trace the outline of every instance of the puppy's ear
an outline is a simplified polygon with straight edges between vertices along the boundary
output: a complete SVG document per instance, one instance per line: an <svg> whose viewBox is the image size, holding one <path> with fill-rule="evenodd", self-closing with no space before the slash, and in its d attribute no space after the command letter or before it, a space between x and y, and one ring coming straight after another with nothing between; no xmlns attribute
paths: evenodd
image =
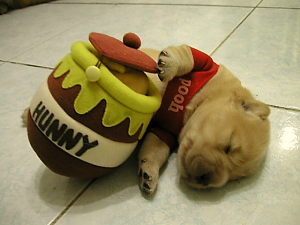
<svg viewBox="0 0 300 225"><path fill-rule="evenodd" d="M270 110L269 106L262 102L256 100L250 99L245 100L241 99L238 100L239 103L243 108L246 112L251 113L252 113L257 116L261 118L262 120L266 120L270 114L271 111Z"/></svg>

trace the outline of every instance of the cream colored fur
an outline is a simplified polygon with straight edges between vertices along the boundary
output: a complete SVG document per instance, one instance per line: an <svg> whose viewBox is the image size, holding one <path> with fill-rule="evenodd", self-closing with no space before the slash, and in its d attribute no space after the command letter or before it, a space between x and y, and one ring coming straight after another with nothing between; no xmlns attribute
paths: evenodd
<svg viewBox="0 0 300 225"><path fill-rule="evenodd" d="M191 71L193 67L193 58L191 50L189 46L185 45L182 45L176 48L172 47L167 48L160 54L159 58L160 62L158 62L158 68L163 72L158 76L165 82L167 82L171 80L176 76L181 76L191 72ZM181 60L184 59L186 60Z"/></svg>
<svg viewBox="0 0 300 225"><path fill-rule="evenodd" d="M250 91L243 87L240 82L226 67L221 65L217 74L196 94L187 107L185 115L184 126L179 137L178 162L178 166L180 173L191 187L199 188L220 187L224 185L230 180L250 175L255 171L260 164L265 154L268 147L270 132L270 124L268 118L270 111L269 107L265 104L259 101L255 100ZM159 169L167 159L170 153L169 147L153 134L149 133L141 147L139 158L139 173L141 182L140 185L142 190L151 195L156 188L159 176ZM165 72L160 74L162 80L168 81L174 77L182 75L182 71L191 71L192 66L191 61L193 56L187 50L187 46L170 47L166 49L161 53L155 50L145 49L144 51L159 63L160 70ZM147 74L153 77L163 95L167 82L160 82L156 75Z"/></svg>

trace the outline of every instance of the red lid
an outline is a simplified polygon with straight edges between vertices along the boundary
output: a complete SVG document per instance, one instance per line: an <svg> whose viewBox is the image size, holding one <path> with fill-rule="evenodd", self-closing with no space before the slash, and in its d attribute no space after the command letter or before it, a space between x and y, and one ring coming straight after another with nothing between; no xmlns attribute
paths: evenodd
<svg viewBox="0 0 300 225"><path fill-rule="evenodd" d="M141 45L141 40L137 35L133 33L129 33L125 34L123 38L123 43L117 39L107 35L94 32L90 34L89 39L92 44L99 53L112 60L126 66L139 70L147 72L156 73L157 71L157 65L155 61L149 56L138 49Z"/></svg>

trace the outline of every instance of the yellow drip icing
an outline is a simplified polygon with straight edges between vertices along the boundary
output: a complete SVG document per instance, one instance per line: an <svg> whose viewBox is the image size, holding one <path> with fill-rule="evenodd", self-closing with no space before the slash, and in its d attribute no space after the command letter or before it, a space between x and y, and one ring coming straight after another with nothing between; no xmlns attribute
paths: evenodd
<svg viewBox="0 0 300 225"><path fill-rule="evenodd" d="M53 77L57 78L62 76L69 71L61 86L65 89L71 88L77 85L81 85L81 89L75 100L74 105L75 111L79 114L83 114L87 113L95 107L104 99L106 102L106 107L102 121L103 125L107 127L112 127L118 125L127 118L131 119L128 132L129 135L134 135L142 125L142 130L139 136L140 140L144 134L155 111L159 108L161 101L161 97L157 89L151 80L149 78L150 86L148 96L137 94L133 94L129 88L112 75L112 73L102 64L100 68L102 81L104 86L101 86L101 82L92 82L88 81L85 75L85 70L80 67L77 63L75 63L72 57L72 53L63 58L56 69ZM131 98L132 96L136 96L137 101ZM125 95L119 93L120 88ZM118 92L118 94L113 96L114 92ZM129 93L127 97L126 93ZM122 100L123 97L124 103Z"/></svg>

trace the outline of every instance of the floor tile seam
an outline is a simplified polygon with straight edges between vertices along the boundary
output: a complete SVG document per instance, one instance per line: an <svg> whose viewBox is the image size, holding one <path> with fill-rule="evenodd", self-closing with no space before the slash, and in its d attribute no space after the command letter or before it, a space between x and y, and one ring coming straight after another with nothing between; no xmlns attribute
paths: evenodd
<svg viewBox="0 0 300 225"><path fill-rule="evenodd" d="M296 112L300 113L300 108L295 108L282 106L270 104L267 104L268 106L275 109L279 109L293 112Z"/></svg>
<svg viewBox="0 0 300 225"><path fill-rule="evenodd" d="M259 6L256 8L263 9L276 9L274 10L279 9L289 9L296 10L300 10L300 8L292 7L278 7L272 6L274 7L270 6Z"/></svg>
<svg viewBox="0 0 300 225"><path fill-rule="evenodd" d="M250 16L259 6L263 1L264 0L260 0L256 5L257 6L251 7L252 9L245 17L241 22L237 24L237 25L225 38L210 54L210 56L213 56L223 45L233 34Z"/></svg>
<svg viewBox="0 0 300 225"><path fill-rule="evenodd" d="M23 66L32 67L38 68L45 69L53 70L54 68L55 67L50 67L46 66L38 65L27 63L18 62L10 60L0 60L0 62L12 64L19 65Z"/></svg>
<svg viewBox="0 0 300 225"><path fill-rule="evenodd" d="M253 7L251 11L239 22L229 34L225 37L223 41L222 40L218 46L217 44L217 47L208 55L213 56L223 45L235 32L250 16L257 8L257 6L255 7Z"/></svg>
<svg viewBox="0 0 300 225"><path fill-rule="evenodd" d="M196 3L190 4L185 4L177 3L173 4L163 3L128 3L124 2L114 3L104 3L98 2L100 3L94 2L87 3L89 2L64 2L58 1L50 2L47 4L65 4L69 5L74 4L93 4L112 5L176 5L183 6L181 5L190 6L209 6L228 7L244 7L251 8L255 7L259 8L263 8L282 9L300 9L299 7L292 7L274 6L260 6L260 4L264 1L262 0L255 6L251 6L235 5L226 5L208 4L194 4Z"/></svg>
<svg viewBox="0 0 300 225"><path fill-rule="evenodd" d="M223 7L242 8L252 8L255 6L232 5L225 5L201 4L182 4L178 3L174 4L160 3L124 3L126 2L120 3L83 3L85 2L80 3L62 2L54 2L50 4L57 4L76 5L135 5L139 6L140 5L159 6L196 6L215 7Z"/></svg>
<svg viewBox="0 0 300 225"><path fill-rule="evenodd" d="M52 2L48 4L59 4L64 5L62 4L69 5L142 5L165 6L198 6L217 7L223 7L242 8L256 8L275 9L291 9L300 10L300 8L298 7L290 7L270 6L258 6L264 1L262 0L255 6L251 6L235 5L225 5L201 4L182 4L178 3L174 4L160 3L125 3L127 2L119 3L87 3L81 2L83 3L69 2Z"/></svg>
<svg viewBox="0 0 300 225"><path fill-rule="evenodd" d="M46 39L40 43L37 44L28 49L23 51L24 52L17 54L19 55L14 56L8 60L5 61L9 62L14 63L14 61L13 60L18 57L31 50L39 46L56 37L71 29L72 29L82 23L83 23L88 20L99 15L102 12L100 12L96 14L88 17L77 23L58 33L54 35L47 39ZM16 62L18 64L30 65L31 66L39 67L43 68L43 67L47 68L51 68L52 67L40 66L36 66L32 64L22 63L23 62L18 63ZM0 61L4 61L2 60L0 60Z"/></svg>
<svg viewBox="0 0 300 225"><path fill-rule="evenodd" d="M69 211L80 198L92 185L97 179L94 179L90 181L79 193L79 194L74 197L74 198L64 209L56 218L49 223L49 225L53 225L57 224L58 221Z"/></svg>

